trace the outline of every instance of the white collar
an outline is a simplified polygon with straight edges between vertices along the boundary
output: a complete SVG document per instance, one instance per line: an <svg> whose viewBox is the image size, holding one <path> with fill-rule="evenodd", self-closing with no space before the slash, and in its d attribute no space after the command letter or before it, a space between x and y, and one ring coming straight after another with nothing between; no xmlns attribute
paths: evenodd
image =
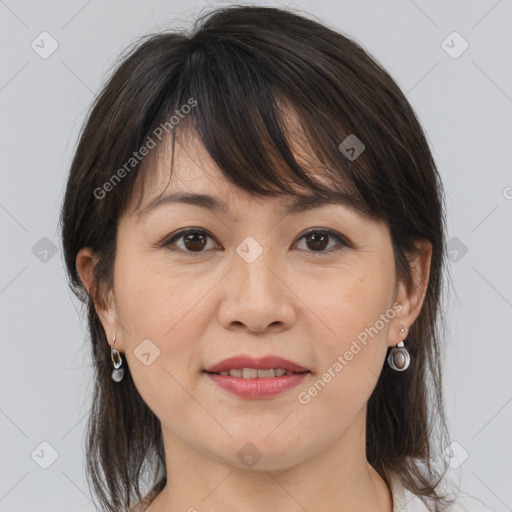
<svg viewBox="0 0 512 512"><path fill-rule="evenodd" d="M440 483L440 492L445 493L450 498L454 500L453 504L448 509L453 512L495 512L485 504L478 498L460 490L453 480L446 475ZM435 508L430 508L427 504L430 500L427 499L427 503L419 496L404 487L397 475L394 472L391 477L391 491L393 499L393 512L431 512Z"/></svg>
<svg viewBox="0 0 512 512"><path fill-rule="evenodd" d="M393 512L429 512L429 509L424 501L419 497L404 487L396 474L392 474L391 479L391 491L393 499Z"/></svg>

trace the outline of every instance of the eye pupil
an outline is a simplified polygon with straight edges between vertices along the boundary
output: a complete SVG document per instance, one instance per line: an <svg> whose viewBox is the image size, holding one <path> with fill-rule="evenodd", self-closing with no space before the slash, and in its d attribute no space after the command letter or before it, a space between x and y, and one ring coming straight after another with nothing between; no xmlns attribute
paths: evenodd
<svg viewBox="0 0 512 512"><path fill-rule="evenodd" d="M327 234L321 233L312 233L306 236L308 247L311 248L309 244L310 241L313 241L313 244L318 244L320 241L320 244L312 247L318 250L324 250L327 245L328 238L329 238Z"/></svg>
<svg viewBox="0 0 512 512"><path fill-rule="evenodd" d="M187 249L192 250L200 250L199 251L203 249L205 245L205 237L201 233L193 232L195 233L191 233L184 235L184 242L187 248ZM197 239L200 238L203 243L199 242L199 246ZM192 246L191 246L187 244L192 243Z"/></svg>

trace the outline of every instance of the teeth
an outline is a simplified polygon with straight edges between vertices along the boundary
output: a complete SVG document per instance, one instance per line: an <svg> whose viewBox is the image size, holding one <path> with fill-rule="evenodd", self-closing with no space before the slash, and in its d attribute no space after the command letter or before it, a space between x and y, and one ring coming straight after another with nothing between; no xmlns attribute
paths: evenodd
<svg viewBox="0 0 512 512"><path fill-rule="evenodd" d="M233 369L219 372L219 375L236 377L251 378L258 378L279 377L285 375L293 374L294 372L283 369L266 369L242 368L237 369Z"/></svg>
<svg viewBox="0 0 512 512"><path fill-rule="evenodd" d="M245 378L257 378L258 376L258 371L257 369L249 368L243 368L242 373L242 377Z"/></svg>

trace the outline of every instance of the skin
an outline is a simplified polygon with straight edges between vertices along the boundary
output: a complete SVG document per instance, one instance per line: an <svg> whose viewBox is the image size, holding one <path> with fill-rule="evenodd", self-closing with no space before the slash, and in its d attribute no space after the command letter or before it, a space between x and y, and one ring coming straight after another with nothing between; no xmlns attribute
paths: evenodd
<svg viewBox="0 0 512 512"><path fill-rule="evenodd" d="M132 203L119 221L113 287L105 307L96 306L108 339L115 341L142 397L162 423L168 479L166 486L150 505L147 511L269 511L392 511L392 495L381 477L367 462L365 450L366 405L384 364L387 348L406 338L408 329L420 312L428 280L432 247L426 240L417 246L422 250L411 263L416 286L410 292L396 279L390 234L386 223L369 220L345 205L326 205L304 213L283 215L280 208L292 197L258 198L247 194L227 181L194 138L185 146L177 145L171 182L162 159L152 170L144 190L143 207L163 190L206 193L225 200L230 207L227 215L184 204L168 204L138 219ZM201 370L228 357L241 353L257 356L273 353L294 361L312 372L302 384L270 399L250 400L234 396L215 385ZM374 325L379 315L391 310L397 301L402 307L352 360L307 404L300 403L296 397L319 379L365 328ZM156 243L187 226L208 230L205 247L188 243L182 238L175 242L176 252ZM334 237L323 250L302 235L312 228L326 228L347 237L356 247L340 246ZM85 286L89 289L95 257L89 248L81 249L75 262ZM235 250L248 235L254 238L264 251L253 263L247 263ZM161 353L148 367L133 354L142 340L149 338ZM253 467L245 467L236 454L249 441L263 454Z"/></svg>

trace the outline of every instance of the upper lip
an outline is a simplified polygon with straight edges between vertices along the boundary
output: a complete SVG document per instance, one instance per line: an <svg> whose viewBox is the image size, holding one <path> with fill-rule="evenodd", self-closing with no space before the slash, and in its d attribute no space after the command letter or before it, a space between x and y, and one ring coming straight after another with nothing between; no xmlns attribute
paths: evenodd
<svg viewBox="0 0 512 512"><path fill-rule="evenodd" d="M232 369L244 368L265 369L275 369L279 368L295 372L300 372L309 371L308 369L301 366L294 362L275 355L269 355L257 358L245 355L238 355L223 360L209 367L205 368L205 371L216 373Z"/></svg>

